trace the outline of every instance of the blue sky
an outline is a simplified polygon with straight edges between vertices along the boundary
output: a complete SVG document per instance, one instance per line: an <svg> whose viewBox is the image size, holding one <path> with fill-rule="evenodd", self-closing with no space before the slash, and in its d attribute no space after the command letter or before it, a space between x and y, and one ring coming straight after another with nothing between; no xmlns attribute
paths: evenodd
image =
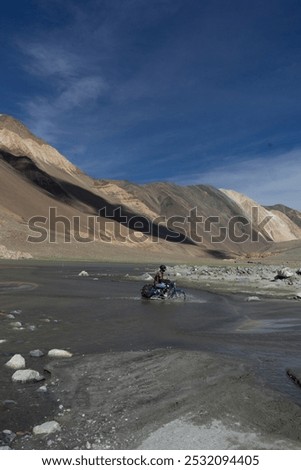
<svg viewBox="0 0 301 470"><path fill-rule="evenodd" d="M263 204L283 203L301 210L301 25L301 2L297 0L67 0L11 0L2 4L0 22L1 62L0 86L1 94L1 113L9 114L23 121L33 132L53 145L70 160L93 177L129 180L133 182L170 181L180 184L209 184L242 192Z"/></svg>

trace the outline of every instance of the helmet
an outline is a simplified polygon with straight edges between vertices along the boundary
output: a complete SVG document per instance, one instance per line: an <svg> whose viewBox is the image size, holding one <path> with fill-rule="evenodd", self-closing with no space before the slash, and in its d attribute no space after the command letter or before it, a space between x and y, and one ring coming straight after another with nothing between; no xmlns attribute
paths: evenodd
<svg viewBox="0 0 301 470"><path fill-rule="evenodd" d="M160 270L164 272L165 270L166 272L166 268L167 269L165 265L161 265L160 268Z"/></svg>

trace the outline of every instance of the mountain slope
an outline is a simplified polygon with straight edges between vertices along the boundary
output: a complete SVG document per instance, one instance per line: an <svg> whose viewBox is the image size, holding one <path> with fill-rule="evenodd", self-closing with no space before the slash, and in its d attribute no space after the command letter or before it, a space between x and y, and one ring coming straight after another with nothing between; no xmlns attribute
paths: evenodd
<svg viewBox="0 0 301 470"><path fill-rule="evenodd" d="M294 240L301 238L301 225L299 226L283 212L268 209L258 204L258 203L244 195L232 190L222 190L222 192L226 194L234 201L241 206L247 217L252 218L252 208L255 215L254 208L258 208L258 217L262 220L266 218L270 218L265 227L265 229L274 242L278 242Z"/></svg>
<svg viewBox="0 0 301 470"><path fill-rule="evenodd" d="M270 206L265 206L265 208L273 213L279 214L280 213L284 214L287 217L297 226L301 228L301 212L297 210L293 209L281 204L276 204L278 205Z"/></svg>
<svg viewBox="0 0 301 470"><path fill-rule="evenodd" d="M82 172L46 142L36 137L21 123L10 116L0 115L0 256L6 249L37 257L73 257L100 259L155 259L162 260L162 256L172 260L203 257L228 258L251 256L262 256L269 252L274 242L301 239L301 228L296 214L289 216L288 211L269 210L260 206L245 196L231 191L222 191L210 186L200 185L183 187L167 183L156 183L145 185L137 185L125 181L95 180ZM255 204L258 209L257 220L253 220L252 208ZM265 217L272 218L266 226L261 224ZM28 242L28 236L39 240Z"/></svg>

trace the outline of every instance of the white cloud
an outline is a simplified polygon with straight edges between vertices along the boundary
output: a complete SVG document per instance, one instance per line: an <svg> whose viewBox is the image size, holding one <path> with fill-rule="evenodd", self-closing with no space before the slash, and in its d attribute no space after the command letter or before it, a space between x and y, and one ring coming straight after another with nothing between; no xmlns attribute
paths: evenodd
<svg viewBox="0 0 301 470"><path fill-rule="evenodd" d="M265 205L271 205L279 203L284 204L290 207L301 210L301 190L300 185L301 177L301 149L294 149L296 150L272 157L261 156L234 162L230 161L229 165L218 166L213 170L202 172L202 174L184 176L176 181L181 184L210 184L219 188L235 190L244 194L258 202Z"/></svg>

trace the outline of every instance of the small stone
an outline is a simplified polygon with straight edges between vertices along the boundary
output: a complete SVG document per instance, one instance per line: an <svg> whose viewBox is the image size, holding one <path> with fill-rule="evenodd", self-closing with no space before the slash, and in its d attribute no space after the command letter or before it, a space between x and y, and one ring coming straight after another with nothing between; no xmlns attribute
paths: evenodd
<svg viewBox="0 0 301 470"><path fill-rule="evenodd" d="M15 319L15 315L11 314L9 314L8 313L7 318L11 319Z"/></svg>
<svg viewBox="0 0 301 470"><path fill-rule="evenodd" d="M36 326L34 325L30 325L26 328L30 331L35 331L36 330Z"/></svg>
<svg viewBox="0 0 301 470"><path fill-rule="evenodd" d="M8 341L5 339L0 339L0 344L2 344Z"/></svg>
<svg viewBox="0 0 301 470"><path fill-rule="evenodd" d="M250 296L246 299L248 302L253 301L260 301L260 298L256 296Z"/></svg>
<svg viewBox="0 0 301 470"><path fill-rule="evenodd" d="M18 309L10 311L10 314L17 315L18 315L22 313L22 311L23 310Z"/></svg>
<svg viewBox="0 0 301 470"><path fill-rule="evenodd" d="M16 370L25 368L25 359L19 354L15 354L5 365L5 366Z"/></svg>
<svg viewBox="0 0 301 470"><path fill-rule="evenodd" d="M58 422L54 421L48 421L50 422L46 422L40 425L38 425L33 428L33 433L34 435L49 434L61 431L61 427Z"/></svg>
<svg viewBox="0 0 301 470"><path fill-rule="evenodd" d="M49 357L58 358L67 358L72 357L72 353L69 352L65 350L57 349L53 349L49 351L48 354Z"/></svg>
<svg viewBox="0 0 301 470"><path fill-rule="evenodd" d="M8 406L16 405L17 403L17 402L13 400L8 399L6 400L5 400L1 403L6 407L10 407Z"/></svg>
<svg viewBox="0 0 301 470"><path fill-rule="evenodd" d="M45 355L45 353L38 349L30 351L29 355L32 357L41 357Z"/></svg>
<svg viewBox="0 0 301 470"><path fill-rule="evenodd" d="M47 393L48 391L47 387L45 385L40 387L39 387L37 391L37 392L42 393Z"/></svg>
<svg viewBox="0 0 301 470"><path fill-rule="evenodd" d="M17 321L15 322L11 322L10 325L11 326L15 328L20 328L22 327L22 323Z"/></svg>
<svg viewBox="0 0 301 470"><path fill-rule="evenodd" d="M24 383L37 382L45 379L39 372L30 369L26 369L24 370L18 370L13 374L12 379L13 382L19 382Z"/></svg>
<svg viewBox="0 0 301 470"><path fill-rule="evenodd" d="M83 277L88 277L89 276L88 272L87 272L83 270L84 271L82 271L77 275Z"/></svg>
<svg viewBox="0 0 301 470"><path fill-rule="evenodd" d="M2 439L6 444L10 444L16 437L16 434L10 430L3 430L2 433Z"/></svg>

